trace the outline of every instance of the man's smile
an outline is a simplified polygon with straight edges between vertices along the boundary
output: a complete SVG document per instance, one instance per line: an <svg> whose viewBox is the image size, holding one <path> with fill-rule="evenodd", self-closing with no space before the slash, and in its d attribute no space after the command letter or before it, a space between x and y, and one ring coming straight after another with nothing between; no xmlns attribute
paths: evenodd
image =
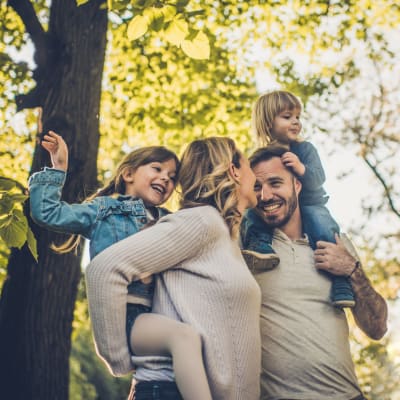
<svg viewBox="0 0 400 400"><path fill-rule="evenodd" d="M261 204L259 207L267 214L272 214L276 211L283 205L283 201L279 201L274 201L270 203L265 204Z"/></svg>

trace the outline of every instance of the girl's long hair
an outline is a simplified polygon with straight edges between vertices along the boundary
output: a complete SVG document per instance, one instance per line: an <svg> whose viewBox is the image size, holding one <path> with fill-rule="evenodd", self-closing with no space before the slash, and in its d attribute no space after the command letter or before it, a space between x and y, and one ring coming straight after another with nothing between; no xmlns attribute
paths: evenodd
<svg viewBox="0 0 400 400"><path fill-rule="evenodd" d="M123 173L129 168L133 173L141 166L154 162L163 162L171 160L174 160L176 164L176 179L178 177L180 162L175 153L162 146L149 146L137 149L126 155L119 165L113 178L104 186L95 193L84 200L89 201L100 196L110 196L114 194L125 194L126 187L123 177ZM80 242L81 237L77 234L73 234L69 239L59 246L52 244L51 248L59 253L66 253L76 249Z"/></svg>
<svg viewBox="0 0 400 400"><path fill-rule="evenodd" d="M225 137L210 137L191 142L182 156L179 180L181 188L181 197L180 204L181 208L188 208L206 205L211 205L217 209L227 224L232 238L237 236L241 218L241 214L238 210L238 205L237 184L230 174L229 170L232 163L239 169L241 154L237 149L233 140Z"/></svg>
<svg viewBox="0 0 400 400"><path fill-rule="evenodd" d="M266 93L259 96L253 108L252 115L252 121L253 129L259 142L262 146L266 146L275 140L272 136L271 131L273 124L274 118L282 112L286 110L290 110L297 109L302 110L302 106L300 100L293 94L286 91L274 91Z"/></svg>

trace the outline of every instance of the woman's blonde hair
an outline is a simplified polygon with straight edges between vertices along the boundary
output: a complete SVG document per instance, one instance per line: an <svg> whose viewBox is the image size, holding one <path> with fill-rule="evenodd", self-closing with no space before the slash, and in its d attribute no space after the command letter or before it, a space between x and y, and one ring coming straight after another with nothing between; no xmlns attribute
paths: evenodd
<svg viewBox="0 0 400 400"><path fill-rule="evenodd" d="M237 184L229 172L232 163L236 168L240 168L240 162L241 154L232 139L223 137L210 137L191 142L184 152L181 161L181 165L179 181L181 188L181 197L180 204L181 208L186 208L210 205L217 209L227 224L232 237L236 238L242 214L238 211L238 205Z"/></svg>
<svg viewBox="0 0 400 400"><path fill-rule="evenodd" d="M260 95L253 108L252 117L252 124L257 138L261 145L265 146L274 141L274 139L271 134L271 130L273 123L275 117L285 110L290 110L297 109L302 110L302 106L300 100L292 93L285 91L274 91Z"/></svg>
<svg viewBox="0 0 400 400"><path fill-rule="evenodd" d="M123 176L124 172L129 169L134 173L139 167L154 162L163 162L171 160L174 160L176 164L176 172L175 183L177 180L180 166L180 162L175 153L162 146L147 146L133 151L125 156L118 166L115 175L107 184L92 195L86 198L85 201L89 201L100 196L109 196L115 194L125 194L126 188ZM52 244L51 248L59 253L67 253L77 248L81 239L80 235L74 234L65 242L59 246Z"/></svg>

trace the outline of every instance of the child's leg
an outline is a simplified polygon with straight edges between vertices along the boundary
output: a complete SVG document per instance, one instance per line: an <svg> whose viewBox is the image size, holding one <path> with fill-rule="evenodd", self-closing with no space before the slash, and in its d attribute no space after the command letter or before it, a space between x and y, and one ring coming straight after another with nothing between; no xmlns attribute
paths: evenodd
<svg viewBox="0 0 400 400"><path fill-rule="evenodd" d="M186 400L212 400L202 356L202 345L200 335L189 325L166 317L158 314L144 313L137 317L130 333L130 340L131 348L135 355L141 356L150 355L162 355L167 354L172 356L176 383L182 396Z"/></svg>
<svg viewBox="0 0 400 400"><path fill-rule="evenodd" d="M245 214L241 226L241 234L242 254L250 270L254 273L263 272L275 268L279 263L279 258L271 247L272 239L272 230L264 223L262 219L253 209L248 209Z"/></svg>
<svg viewBox="0 0 400 400"><path fill-rule="evenodd" d="M324 206L302 206L301 211L304 231L309 237L311 245L315 250L317 240L321 240L336 243L335 238L335 233L339 233L340 229L336 222L330 214L328 209ZM340 308L349 307L354 307L355 303L354 295L349 278L344 276L330 275L332 279L332 284L331 297L333 305Z"/></svg>

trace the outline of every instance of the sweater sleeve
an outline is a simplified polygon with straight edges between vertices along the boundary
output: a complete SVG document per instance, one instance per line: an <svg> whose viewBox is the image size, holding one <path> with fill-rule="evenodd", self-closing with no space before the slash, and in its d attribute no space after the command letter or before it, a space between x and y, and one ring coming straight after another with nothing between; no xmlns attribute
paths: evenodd
<svg viewBox="0 0 400 400"><path fill-rule="evenodd" d="M306 190L315 190L319 188L324 184L325 180L325 174L319 155L315 146L308 142L301 142L301 151L298 155L301 161L305 167L305 174L299 178L303 185Z"/></svg>
<svg viewBox="0 0 400 400"><path fill-rule="evenodd" d="M86 269L87 292L94 337L98 354L102 358L114 375L121 375L129 373L133 368L131 357L128 348L125 328L126 320L127 286L133 281L175 267L180 268L183 261L193 258L197 253L202 251L207 242L213 242L214 225L195 209L188 209L163 217L157 224L123 240L109 247L95 257Z"/></svg>
<svg viewBox="0 0 400 400"><path fill-rule="evenodd" d="M96 202L90 202L79 204L69 204L61 200L62 189L65 183L66 173L60 170L49 168L44 168L44 170L36 173L31 176L28 183L30 194L30 210L32 218L37 224L58 232L80 234L89 239L90 234L90 230L97 216L98 208Z"/></svg>

